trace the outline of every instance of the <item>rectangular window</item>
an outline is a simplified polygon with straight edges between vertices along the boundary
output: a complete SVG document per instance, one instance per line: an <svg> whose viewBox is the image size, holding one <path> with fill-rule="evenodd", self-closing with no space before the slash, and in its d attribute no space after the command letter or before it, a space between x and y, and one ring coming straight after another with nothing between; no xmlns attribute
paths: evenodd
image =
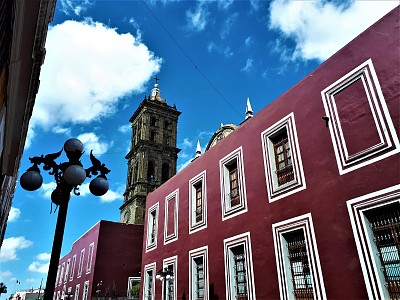
<svg viewBox="0 0 400 300"><path fill-rule="evenodd" d="M312 283L309 263L308 258L308 253L305 239L303 230L299 229L289 233L283 234L284 239L286 240L287 246L288 257L290 262L291 278L293 285L293 293L296 299L314 299Z"/></svg>
<svg viewBox="0 0 400 300"><path fill-rule="evenodd" d="M291 156L290 147L286 130L283 130L281 133L271 139L274 149L274 154L276 170L277 180L278 186L280 186L290 182L294 179L294 175Z"/></svg>
<svg viewBox="0 0 400 300"><path fill-rule="evenodd" d="M163 289L165 290L166 294L167 295L163 295L163 299L174 300L178 299L177 298L177 289L176 285L177 281L177 271L177 256L174 256L163 260L163 270L167 270L171 272L172 276L168 279L163 280ZM165 289L164 288L164 284L165 286L166 284Z"/></svg>
<svg viewBox="0 0 400 300"><path fill-rule="evenodd" d="M137 300L139 299L140 278L141 277L129 277L128 280L128 290L127 295L128 299Z"/></svg>
<svg viewBox="0 0 400 300"><path fill-rule="evenodd" d="M255 299L254 275L253 270L251 244L250 237L250 233L249 232L230 238L224 240L225 271L226 275L225 277L226 281L226 300L232 300L236 299L241 300L251 300Z"/></svg>
<svg viewBox="0 0 400 300"><path fill-rule="evenodd" d="M368 295L370 299L400 299L400 245L399 241L400 225L400 185L397 185L347 201L347 205L362 270L367 289Z"/></svg>
<svg viewBox="0 0 400 300"><path fill-rule="evenodd" d="M207 214L206 207L207 209L206 178L206 172L205 170L193 178L189 182L189 233L192 233L207 227Z"/></svg>
<svg viewBox="0 0 400 300"><path fill-rule="evenodd" d="M57 291L57 296L56 300L59 300L60 298L60 291Z"/></svg>
<svg viewBox="0 0 400 300"><path fill-rule="evenodd" d="M177 189L165 198L165 216L164 221L165 219L164 230L164 244L165 244L178 240L178 216L179 190Z"/></svg>
<svg viewBox="0 0 400 300"><path fill-rule="evenodd" d="M229 174L229 197L230 203L229 203L231 208L236 206L240 204L239 192L238 173L237 166L237 162L235 159L231 164L227 165L227 167Z"/></svg>
<svg viewBox="0 0 400 300"><path fill-rule="evenodd" d="M58 267L56 279L55 284L56 287L59 279L60 271L60 266L61 268L60 264Z"/></svg>
<svg viewBox="0 0 400 300"><path fill-rule="evenodd" d="M265 173L269 202L272 202L283 198L287 196L305 189L306 185L296 128L294 114L290 114L277 122L262 132L261 136L263 151Z"/></svg>
<svg viewBox="0 0 400 300"><path fill-rule="evenodd" d="M90 273L92 264L93 254L94 246L94 242L92 242L89 246L88 254L87 259L86 274Z"/></svg>
<svg viewBox="0 0 400 300"><path fill-rule="evenodd" d="M79 264L77 277L79 277L77 278L81 277L83 268L84 258L85 252L85 248L81 250Z"/></svg>
<svg viewBox="0 0 400 300"><path fill-rule="evenodd" d="M148 211L147 226L147 227L146 250L149 251L155 249L157 246L158 225L158 216L159 204L158 202L151 207L150 207Z"/></svg>
<svg viewBox="0 0 400 300"><path fill-rule="evenodd" d="M190 299L197 300L209 300L208 287L208 247L206 246L200 248L189 251L189 282L190 284L189 289Z"/></svg>
<svg viewBox="0 0 400 300"><path fill-rule="evenodd" d="M77 284L75 290L74 300L78 300L79 298L79 296L80 284Z"/></svg>
<svg viewBox="0 0 400 300"><path fill-rule="evenodd" d="M82 300L87 300L88 296L89 282L90 281L85 281L83 291Z"/></svg>
<svg viewBox="0 0 400 300"><path fill-rule="evenodd" d="M63 277L65 268L65 263L66 262L62 263L61 271L59 279L59 285L61 285L63 281Z"/></svg>
<svg viewBox="0 0 400 300"><path fill-rule="evenodd" d="M67 262L65 273L64 279L64 283L66 283L68 281L68 277L70 266L70 259L68 259Z"/></svg>
<svg viewBox="0 0 400 300"><path fill-rule="evenodd" d="M311 299L327 299L321 270L311 214L304 215L289 219L272 225L273 234L278 276L280 295L280 299Z"/></svg>
<svg viewBox="0 0 400 300"><path fill-rule="evenodd" d="M77 257L76 253L73 257L72 262L71 268L70 281L72 281L74 277L74 272L76 264L76 255Z"/></svg>
<svg viewBox="0 0 400 300"><path fill-rule="evenodd" d="M245 182L242 147L238 148L220 160L220 171L221 193L222 219L225 220L240 214L247 212L247 204Z"/></svg>
<svg viewBox="0 0 400 300"><path fill-rule="evenodd" d="M153 264L145 265L144 270L144 278L143 299L146 300L154 300L155 290L155 277L156 263L151 263Z"/></svg>

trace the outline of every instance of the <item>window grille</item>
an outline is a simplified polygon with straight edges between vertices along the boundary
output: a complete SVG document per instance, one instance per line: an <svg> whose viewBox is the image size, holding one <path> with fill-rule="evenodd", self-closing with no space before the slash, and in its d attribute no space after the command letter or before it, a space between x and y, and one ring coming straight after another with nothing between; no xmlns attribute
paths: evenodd
<svg viewBox="0 0 400 300"><path fill-rule="evenodd" d="M152 222L151 229L150 244L156 243L155 242L156 225L156 213L154 210L151 214Z"/></svg>
<svg viewBox="0 0 400 300"><path fill-rule="evenodd" d="M294 175L292 163L292 159L290 145L288 139L287 132L285 131L280 134L274 138L272 140L274 148L275 161L276 167L276 172L278 180L278 186L282 185L291 181L294 180Z"/></svg>
<svg viewBox="0 0 400 300"><path fill-rule="evenodd" d="M167 284L166 292L167 290L167 295L166 299L169 300L174 300L174 278L171 279L163 281ZM169 271L173 273L173 265L169 265L168 268ZM175 275L176 274L172 275L175 276Z"/></svg>
<svg viewBox="0 0 400 300"><path fill-rule="evenodd" d="M236 160L234 163L228 166L229 175L230 191L229 195L230 199L230 206L233 207L240 204L239 192L238 175L237 169L237 165Z"/></svg>
<svg viewBox="0 0 400 300"><path fill-rule="evenodd" d="M293 288L293 292L296 299L314 299L312 281L307 251L304 234L303 230L295 230L297 231L284 235L287 242L288 255L290 262L290 268L292 276Z"/></svg>
<svg viewBox="0 0 400 300"><path fill-rule="evenodd" d="M195 259L195 284L196 290L195 297L196 295L196 300L203 300L204 298L204 264L203 257L199 257Z"/></svg>
<svg viewBox="0 0 400 300"><path fill-rule="evenodd" d="M147 286L146 291L147 289L146 298L146 299L150 300L152 299L152 295L153 279L153 273L150 269L148 272L147 270Z"/></svg>
<svg viewBox="0 0 400 300"><path fill-rule="evenodd" d="M245 259L245 255L243 254L243 250L242 248L242 253L236 254L234 254L234 275L236 287L236 298L239 300L244 300L248 299L247 288L246 264Z"/></svg>
<svg viewBox="0 0 400 300"><path fill-rule="evenodd" d="M196 194L196 211L195 209L196 222L201 222L202 220L202 205L203 207L202 200L202 183L199 183L199 184L195 186Z"/></svg>
<svg viewBox="0 0 400 300"><path fill-rule="evenodd" d="M374 210L369 218L370 224L374 237L374 241L378 250L378 254L382 267L381 269L384 275L387 289L391 299L400 299L400 208L397 204L395 207L391 206L382 208L378 210Z"/></svg>

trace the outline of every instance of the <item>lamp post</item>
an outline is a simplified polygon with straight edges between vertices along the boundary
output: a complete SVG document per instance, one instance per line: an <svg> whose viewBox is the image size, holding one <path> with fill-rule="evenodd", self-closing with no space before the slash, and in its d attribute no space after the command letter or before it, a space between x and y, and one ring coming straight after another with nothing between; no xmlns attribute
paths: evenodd
<svg viewBox="0 0 400 300"><path fill-rule="evenodd" d="M80 195L79 191L79 187L87 177L94 175L99 175L90 182L89 188L92 194L99 196L104 195L107 191L109 186L106 176L110 171L97 159L90 152L91 167L84 169L80 160L83 153L83 145L80 140L73 138L66 141L63 148L57 153L42 155L39 157L30 157L29 160L33 165L20 177L20 184L23 189L30 191L36 190L42 185L43 179L37 166L43 164L43 170L47 171L53 176L57 186L51 195L51 201L60 207L59 209L55 231L46 285L44 296L44 300L52 300L54 291L59 259L61 251L68 206L70 198L70 193L73 191L75 195ZM55 161L61 154L63 149L69 161L57 164Z"/></svg>
<svg viewBox="0 0 400 300"><path fill-rule="evenodd" d="M163 290L164 300L168 299L167 298L166 292L167 282L171 283L174 279L174 274L172 270L168 268L163 268L165 269L161 269L157 272L156 279L161 280L159 281L163 282Z"/></svg>

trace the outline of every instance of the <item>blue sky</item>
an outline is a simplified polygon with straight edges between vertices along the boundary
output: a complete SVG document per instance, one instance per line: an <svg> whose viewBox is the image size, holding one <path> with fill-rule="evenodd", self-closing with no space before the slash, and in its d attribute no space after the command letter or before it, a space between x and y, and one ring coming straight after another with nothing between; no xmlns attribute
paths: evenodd
<svg viewBox="0 0 400 300"><path fill-rule="evenodd" d="M67 138L76 137L84 142L86 153L82 159L84 166L89 167L88 153L93 149L94 154L112 170L109 175L110 191L103 197L91 196L88 190L89 179L81 186L81 196L71 198L65 231L62 255L68 253L73 242L100 220L119 221L119 208L122 203L126 180L127 162L124 158L129 149L131 133L129 119L145 96L150 94L155 75L160 78L159 84L161 95L171 105L175 104L181 113L178 124L178 147L182 149L178 159L178 171L186 166L194 156L197 140L204 149L213 133L223 124L232 123L239 125L245 118L246 101L249 96L255 114L295 84L352 39L397 5L399 1L256 1L182 1L174 0L130 1L58 0L55 15L47 36L45 62L42 68L40 87L30 125L25 151L21 162L20 175L30 166L28 157L60 151ZM44 184L37 192L27 192L17 185L4 242L0 254L0 280L8 286L8 294L2 294L0 299L4 299L17 290L40 286L41 278L45 283L57 213L50 214L49 196L55 185L50 176L43 172Z"/></svg>

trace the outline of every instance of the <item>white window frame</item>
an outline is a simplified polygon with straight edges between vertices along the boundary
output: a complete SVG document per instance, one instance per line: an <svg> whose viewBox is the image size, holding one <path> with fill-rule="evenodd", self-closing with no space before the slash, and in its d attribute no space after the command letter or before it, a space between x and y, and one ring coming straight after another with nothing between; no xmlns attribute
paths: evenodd
<svg viewBox="0 0 400 300"><path fill-rule="evenodd" d="M219 163L220 169L220 184L221 196L222 218L223 221L244 213L248 210L247 206L246 185L244 168L243 153L243 149L241 145L240 147L230 153L221 159ZM240 204L232 207L230 205L230 201L229 197L230 191L230 186L229 173L228 166L236 159L237 167L237 179L239 186L239 198Z"/></svg>
<svg viewBox="0 0 400 300"><path fill-rule="evenodd" d="M263 152L265 174L269 203L283 198L303 190L306 189L306 184L303 167L295 122L294 113L292 112L262 132L261 133L261 137ZM271 139L283 130L286 130L289 146L290 144L293 171L294 175L294 179L278 187L278 179L276 173L275 155L274 150L274 145Z"/></svg>
<svg viewBox="0 0 400 300"><path fill-rule="evenodd" d="M61 267L61 271L59 279L59 287L63 282L64 273L65 267L65 262L63 262Z"/></svg>
<svg viewBox="0 0 400 300"><path fill-rule="evenodd" d="M75 291L74 300L78 300L79 298L80 284L76 284L75 289Z"/></svg>
<svg viewBox="0 0 400 300"><path fill-rule="evenodd" d="M89 289L89 281L85 281L84 284L82 298L82 300L86 300L88 299Z"/></svg>
<svg viewBox="0 0 400 300"><path fill-rule="evenodd" d="M80 253L80 258L79 262L77 278L80 278L82 275L84 261L85 249L86 248L83 248Z"/></svg>
<svg viewBox="0 0 400 300"><path fill-rule="evenodd" d="M154 300L155 298L155 294L156 266L156 262L154 262L144 266L144 274L143 290L143 295L142 299L144 300ZM151 271L152 273L152 278L151 297L152 298L148 299L147 296L149 292L148 287L149 273L147 272Z"/></svg>
<svg viewBox="0 0 400 300"><path fill-rule="evenodd" d="M60 298L60 291L57 291L57 298L55 299L59 300Z"/></svg>
<svg viewBox="0 0 400 300"><path fill-rule="evenodd" d="M159 209L159 203L157 202L148 209L147 218L147 224L146 245L146 252L148 252L157 248L158 233L158 229ZM153 218L155 218L155 233L154 242L151 242L151 234L152 230L151 226L153 225ZM155 216L153 216L153 212L155 212Z"/></svg>
<svg viewBox="0 0 400 300"><path fill-rule="evenodd" d="M89 246L88 252L87 259L86 274L89 274L91 271L92 262L93 256L94 246L94 242L92 242Z"/></svg>
<svg viewBox="0 0 400 300"><path fill-rule="evenodd" d="M76 264L76 259L77 255L75 254L73 257L71 266L71 270L70 281L72 281L74 277L74 272Z"/></svg>
<svg viewBox="0 0 400 300"><path fill-rule="evenodd" d="M173 300L177 300L177 276L178 258L177 256L173 256L168 258L163 259L163 270L167 268L171 265L174 267L172 267L173 273L173 277L172 281L173 281L174 294L172 298ZM168 287L166 288L164 288L165 283L166 285L166 280L163 280L162 283L163 288L162 299L169 299L169 294ZM167 295L164 295L164 291L168 292L167 293Z"/></svg>
<svg viewBox="0 0 400 300"><path fill-rule="evenodd" d="M373 234L369 226L369 222L365 214L367 212L386 205L400 202L400 184L399 184L349 200L346 202L357 249L364 279L369 299L389 299L389 295L385 286L386 281L380 268L381 264L377 255L378 251L373 239L374 239Z"/></svg>
<svg viewBox="0 0 400 300"><path fill-rule="evenodd" d="M67 260L67 261L64 277L64 282L65 284L68 280L69 271L70 267L70 259Z"/></svg>
<svg viewBox="0 0 400 300"><path fill-rule="evenodd" d="M207 228L207 194L206 173L206 169L188 181L189 183L189 235L200 230ZM195 187L201 182L202 192L202 220L196 223L196 191Z"/></svg>
<svg viewBox="0 0 400 300"><path fill-rule="evenodd" d="M369 59L346 74L321 92L322 99L326 115L329 117L329 130L340 175L347 173L400 152L400 143L385 101L378 78L371 59ZM349 86L357 80L362 80L363 85L366 93L371 111L380 140L378 144L374 145L355 154L349 155L347 148L335 102L335 95Z"/></svg>
<svg viewBox="0 0 400 300"><path fill-rule="evenodd" d="M293 290L292 277L290 269L290 262L288 258L287 243L283 235L300 229L303 230L310 268L310 274L312 278L314 299L327 299L320 262L311 213L308 213L303 215L272 224L272 228L274 241L274 246L276 261L280 295L280 299L293 299Z"/></svg>
<svg viewBox="0 0 400 300"><path fill-rule="evenodd" d="M59 285L58 284L59 278L60 273L61 265L59 265L58 268L56 277L55 286Z"/></svg>
<svg viewBox="0 0 400 300"><path fill-rule="evenodd" d="M246 270L246 280L247 284L248 300L256 300L256 296L254 278L253 264L252 253L252 249L250 236L250 232L247 232L225 239L224 240L224 250L225 272L226 300L236 300L236 292L234 284L233 258L233 254L231 249L239 246L243 246L245 258Z"/></svg>
<svg viewBox="0 0 400 300"><path fill-rule="evenodd" d="M204 300L208 300L209 298L209 279L208 256L208 246L206 246L195 249L189 251L189 291L190 299L196 299L195 296L196 292L195 287L195 269L194 267L195 263L194 260L200 257L203 259L204 284Z"/></svg>
<svg viewBox="0 0 400 300"><path fill-rule="evenodd" d="M178 218L179 196L179 189L176 189L176 190L169 194L165 199L165 210L164 208L165 213L164 224L164 244L167 244L177 240L178 238ZM168 212L169 207L168 202L174 200L175 200L174 211L174 224L173 222L174 229L172 234L168 235L168 221L169 210Z"/></svg>
<svg viewBox="0 0 400 300"><path fill-rule="evenodd" d="M139 283L140 285L141 281L141 278L139 277L128 277L128 283L127 296L128 300L130 298L132 298L132 296L130 292L130 291L133 286L133 284Z"/></svg>

